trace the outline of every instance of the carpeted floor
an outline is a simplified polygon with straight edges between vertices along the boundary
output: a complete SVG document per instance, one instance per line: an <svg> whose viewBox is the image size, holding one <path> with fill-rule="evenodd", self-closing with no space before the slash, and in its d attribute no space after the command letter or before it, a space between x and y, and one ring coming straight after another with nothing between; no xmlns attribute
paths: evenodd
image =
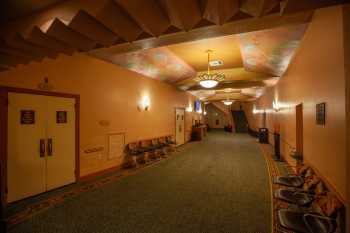
<svg viewBox="0 0 350 233"><path fill-rule="evenodd" d="M271 233L271 197L268 173L265 160L253 138L240 134L231 134L215 131L210 133L204 141L186 144L173 157L146 169L141 170L134 175L126 177L94 190L82 194L42 213L12 228L11 233L112 233L182 233L209 233L213 232L234 233Z"/></svg>

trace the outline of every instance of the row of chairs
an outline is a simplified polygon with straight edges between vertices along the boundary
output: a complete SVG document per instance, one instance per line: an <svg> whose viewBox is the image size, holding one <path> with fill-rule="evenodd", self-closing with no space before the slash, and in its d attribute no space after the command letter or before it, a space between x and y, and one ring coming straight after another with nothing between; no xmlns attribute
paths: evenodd
<svg viewBox="0 0 350 233"><path fill-rule="evenodd" d="M287 208L278 208L276 215L279 228L279 232L317 233L326 233L341 232L341 225L342 220L341 215L341 211L344 210L344 206L340 200L336 196L327 189L324 183L314 172L309 166L303 165L299 170L297 175L283 176L274 178L274 183L283 186L274 192L274 198L289 204Z"/></svg>
<svg viewBox="0 0 350 233"><path fill-rule="evenodd" d="M175 151L175 142L172 135L149 139L147 139L129 143L126 147L126 153L128 158L124 163L124 168L131 168L136 166L139 164L144 164L151 160L155 160L160 158L165 157L171 152Z"/></svg>

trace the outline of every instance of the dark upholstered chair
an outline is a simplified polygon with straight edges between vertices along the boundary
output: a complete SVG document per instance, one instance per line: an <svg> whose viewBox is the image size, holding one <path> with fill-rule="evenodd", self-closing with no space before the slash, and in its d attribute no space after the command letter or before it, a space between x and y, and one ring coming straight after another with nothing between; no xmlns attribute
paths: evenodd
<svg viewBox="0 0 350 233"><path fill-rule="evenodd" d="M283 209L278 211L277 216L280 225L284 228L300 233L333 233L336 228L336 222L334 219L326 217L319 215L312 214L299 211L294 211Z"/></svg>
<svg viewBox="0 0 350 233"><path fill-rule="evenodd" d="M336 197L329 193L327 193L314 199L309 209L305 211L297 210L281 209L277 211L277 218L280 228L300 233L332 233L337 229L337 224L335 218L339 211L342 206L342 204Z"/></svg>
<svg viewBox="0 0 350 233"><path fill-rule="evenodd" d="M166 143L169 145L175 145L176 144L172 137L173 136L167 136L166 139Z"/></svg>
<svg viewBox="0 0 350 233"><path fill-rule="evenodd" d="M314 174L313 173L313 172L309 167L305 166L301 168L299 172L299 175L287 176L279 176L277 177L272 181L276 184L278 184L291 187L301 187L304 183L304 178L308 177Z"/></svg>
<svg viewBox="0 0 350 233"><path fill-rule="evenodd" d="M154 152L155 150L155 149L152 145L152 144L151 140L142 140L141 143L140 150L143 152Z"/></svg>
<svg viewBox="0 0 350 233"><path fill-rule="evenodd" d="M127 147L127 151L129 155L136 156L140 155L141 153L139 146L139 143L137 142L131 142L133 143L129 143Z"/></svg>
<svg viewBox="0 0 350 233"><path fill-rule="evenodd" d="M302 189L289 188L285 188L277 189L274 193L274 197L283 201L300 206L306 206L308 205L314 200L315 196L322 195L325 193L325 189L323 184L315 175L314 178L309 181L311 182L307 182Z"/></svg>

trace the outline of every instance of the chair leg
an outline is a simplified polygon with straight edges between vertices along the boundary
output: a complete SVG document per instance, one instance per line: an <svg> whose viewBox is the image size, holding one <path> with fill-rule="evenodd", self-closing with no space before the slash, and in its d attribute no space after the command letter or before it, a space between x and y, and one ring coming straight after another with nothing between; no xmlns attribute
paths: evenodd
<svg viewBox="0 0 350 233"><path fill-rule="evenodd" d="M137 164L135 160L134 156L128 156L123 163L122 167L126 169L129 169L134 168L138 165Z"/></svg>
<svg viewBox="0 0 350 233"><path fill-rule="evenodd" d="M146 153L144 153L142 154L138 156L137 156L136 160L138 164L145 164L147 160L146 157L147 157Z"/></svg>

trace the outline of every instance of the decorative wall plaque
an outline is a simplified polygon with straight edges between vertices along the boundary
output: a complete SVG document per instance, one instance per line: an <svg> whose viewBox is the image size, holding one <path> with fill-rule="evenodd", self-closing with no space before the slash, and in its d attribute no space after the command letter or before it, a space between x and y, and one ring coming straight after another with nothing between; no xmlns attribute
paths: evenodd
<svg viewBox="0 0 350 233"><path fill-rule="evenodd" d="M108 160L117 159L122 159L124 155L125 141L125 134L123 133L118 133L114 134L109 134L108 137Z"/></svg>
<svg viewBox="0 0 350 233"><path fill-rule="evenodd" d="M56 114L56 123L60 124L61 123L67 123L67 111L57 111Z"/></svg>
<svg viewBox="0 0 350 233"><path fill-rule="evenodd" d="M21 124L35 124L35 111L31 110L21 110L20 112L21 120Z"/></svg>
<svg viewBox="0 0 350 233"><path fill-rule="evenodd" d="M316 105L316 124L319 125L325 125L326 121L326 103L320 103Z"/></svg>

